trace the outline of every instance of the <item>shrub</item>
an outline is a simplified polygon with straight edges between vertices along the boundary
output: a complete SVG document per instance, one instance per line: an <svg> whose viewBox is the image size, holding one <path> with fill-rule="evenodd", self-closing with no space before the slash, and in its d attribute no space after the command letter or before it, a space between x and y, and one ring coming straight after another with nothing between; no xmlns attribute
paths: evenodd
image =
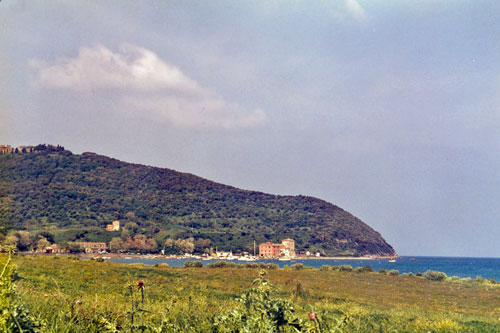
<svg viewBox="0 0 500 333"><path fill-rule="evenodd" d="M370 266L360 266L362 267L358 267L353 270L358 273L374 272L373 268Z"/></svg>
<svg viewBox="0 0 500 333"><path fill-rule="evenodd" d="M272 269L270 270L276 269L280 268L278 267L280 266L274 263L267 263L266 265L265 263L263 268L268 269Z"/></svg>
<svg viewBox="0 0 500 333"><path fill-rule="evenodd" d="M379 269L378 273L383 274L387 274L388 272L388 270L383 268Z"/></svg>
<svg viewBox="0 0 500 333"><path fill-rule="evenodd" d="M429 270L424 273L424 277L428 280L433 281L442 281L446 279L447 277L447 275L445 273L437 271Z"/></svg>
<svg viewBox="0 0 500 333"><path fill-rule="evenodd" d="M159 263L155 265L154 266L154 267L161 268L165 268L169 267L167 263Z"/></svg>
<svg viewBox="0 0 500 333"><path fill-rule="evenodd" d="M203 265L201 261L188 261L184 262L184 267L197 267L195 268L203 267Z"/></svg>
<svg viewBox="0 0 500 333"><path fill-rule="evenodd" d="M353 270L352 266L348 265L342 265L338 267L339 271L346 272L351 272Z"/></svg>
<svg viewBox="0 0 500 333"><path fill-rule="evenodd" d="M240 265L246 268L259 268L259 264L257 263L246 263L242 265Z"/></svg>
<svg viewBox="0 0 500 333"><path fill-rule="evenodd" d="M305 292L305 291L300 281L296 284L295 289L293 292L294 295L299 296L304 296Z"/></svg>
<svg viewBox="0 0 500 333"><path fill-rule="evenodd" d="M34 315L30 314L23 304L19 299L14 287L13 282L15 274L15 269L11 262L11 255L12 251L9 248L9 255L7 261L0 268L0 332L34 332L41 331L42 327L42 323L38 321Z"/></svg>
<svg viewBox="0 0 500 333"><path fill-rule="evenodd" d="M329 271L331 270L330 266L326 265L322 265L320 268L321 271Z"/></svg>
<svg viewBox="0 0 500 333"><path fill-rule="evenodd" d="M236 264L232 262L221 261L217 261L208 265L207 266L207 267L212 268L226 268L233 267L233 269L236 265Z"/></svg>
<svg viewBox="0 0 500 333"><path fill-rule="evenodd" d="M218 332L299 332L305 328L303 322L295 313L294 305L286 300L277 298L273 294L273 287L268 281L264 279L264 272L260 272L260 276L254 283L254 287L246 291L240 296L238 300L241 306L230 312L215 317L213 322L211 331Z"/></svg>
<svg viewBox="0 0 500 333"><path fill-rule="evenodd" d="M330 265L330 270L334 271L338 271L339 270L339 266L335 265L331 266Z"/></svg>
<svg viewBox="0 0 500 333"><path fill-rule="evenodd" d="M304 265L301 263L298 263L291 265L291 268L294 270L300 270L304 269Z"/></svg>
<svg viewBox="0 0 500 333"><path fill-rule="evenodd" d="M391 270L387 273L392 276L397 276L399 275L399 271L397 270Z"/></svg>
<svg viewBox="0 0 500 333"><path fill-rule="evenodd" d="M477 283L481 284L485 282L485 279L479 276L477 276L474 280L475 283Z"/></svg>

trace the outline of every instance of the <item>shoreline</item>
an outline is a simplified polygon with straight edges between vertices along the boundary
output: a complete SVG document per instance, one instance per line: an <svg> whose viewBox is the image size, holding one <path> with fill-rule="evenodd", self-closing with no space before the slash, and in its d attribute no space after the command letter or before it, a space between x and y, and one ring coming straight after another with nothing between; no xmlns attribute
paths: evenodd
<svg viewBox="0 0 500 333"><path fill-rule="evenodd" d="M126 253L45 253L23 252L17 252L20 254L34 256L74 256L85 259L100 258L119 258L123 259L127 258L142 259L154 259L177 260L195 260L214 261L221 260L225 261L228 260L224 258L188 257L176 255L171 256L158 254L148 254ZM290 260L284 260L282 261L309 260L340 260L338 261L347 260L365 261L382 260L387 260L399 257L377 256L355 257L343 257L338 256L330 257L321 257L311 256L309 257L300 257L290 258ZM277 258L264 258L256 257L255 261L276 260L280 260ZM230 261L239 261L237 257L229 260Z"/></svg>
<svg viewBox="0 0 500 333"><path fill-rule="evenodd" d="M98 254L93 254L90 253L86 254L81 254L77 256L84 258L102 257L121 258L131 258L154 259L179 260L212 260L210 261L223 260L225 261L229 259L220 258L199 258L195 257L173 256L158 255L146 254L118 254L114 253ZM310 257L300 257L290 258L290 261L297 260L357 260L361 261L366 260L371 260L390 259L394 257L314 257ZM274 260L280 260L275 258L261 258L257 257L255 261ZM228 261L239 261L238 258L230 259Z"/></svg>

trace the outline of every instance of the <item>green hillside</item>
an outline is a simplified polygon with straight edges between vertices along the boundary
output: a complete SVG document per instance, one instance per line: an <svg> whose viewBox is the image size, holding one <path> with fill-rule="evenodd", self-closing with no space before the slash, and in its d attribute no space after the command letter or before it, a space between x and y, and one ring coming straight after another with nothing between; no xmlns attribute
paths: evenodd
<svg viewBox="0 0 500 333"><path fill-rule="evenodd" d="M245 190L217 183L189 174L167 169L128 163L92 153L74 154L60 147L40 145L36 151L28 153L16 152L0 155L0 218L5 226L12 230L51 231L58 241L89 240L109 240L121 233L105 231L106 225L117 218L124 225L131 222L136 224L136 232L155 238L160 245L167 238L181 238L210 239L213 247L235 251L253 248L253 242L278 241L286 237L295 238L297 250L318 250L327 255L395 255L394 250L379 234L360 220L337 206L316 198L303 196L281 196Z"/></svg>

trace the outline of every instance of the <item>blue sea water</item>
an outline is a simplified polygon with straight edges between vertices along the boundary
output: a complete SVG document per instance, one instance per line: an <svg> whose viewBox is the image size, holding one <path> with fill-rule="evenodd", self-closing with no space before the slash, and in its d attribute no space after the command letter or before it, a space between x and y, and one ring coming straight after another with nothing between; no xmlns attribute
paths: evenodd
<svg viewBox="0 0 500 333"><path fill-rule="evenodd" d="M305 265L318 268L324 265L349 265L356 267L368 265L376 271L382 268L390 270L397 270L401 273L423 273L428 270L433 270L443 272L450 276L457 276L461 278L471 277L472 278L479 276L486 279L493 279L500 283L500 258L476 258L454 257L426 257L417 256L413 257L401 257L397 258L395 263L391 263L386 259L364 260L341 260L319 259L297 259L290 261L266 260L259 260L255 262L275 263L282 267L286 265L290 266L296 263L301 263ZM122 258L112 258L111 261L123 263L141 263L149 265L153 265L161 263L166 263L172 267L184 267L184 262L192 259L165 259L157 258L153 259L137 258L128 259ZM215 261L211 260L204 260L202 264L206 265ZM235 264L243 264L246 262L234 260Z"/></svg>

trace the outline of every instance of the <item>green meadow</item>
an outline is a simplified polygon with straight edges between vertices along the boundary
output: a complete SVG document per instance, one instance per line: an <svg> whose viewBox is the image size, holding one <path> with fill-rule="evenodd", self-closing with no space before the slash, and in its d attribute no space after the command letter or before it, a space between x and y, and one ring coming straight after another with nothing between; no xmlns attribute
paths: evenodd
<svg viewBox="0 0 500 333"><path fill-rule="evenodd" d="M136 264L119 264L105 261L85 260L70 257L13 255L11 261L5 253L0 258L1 307L0 328L6 331L25 332L303 332L500 332L500 284L492 281L451 278L434 273L423 276L401 275L396 272L373 272L369 268L352 270L348 267L328 266L316 269L296 265L280 269L273 265L248 264L244 265L219 264L208 267L194 267L174 268L163 265L154 267Z"/></svg>

